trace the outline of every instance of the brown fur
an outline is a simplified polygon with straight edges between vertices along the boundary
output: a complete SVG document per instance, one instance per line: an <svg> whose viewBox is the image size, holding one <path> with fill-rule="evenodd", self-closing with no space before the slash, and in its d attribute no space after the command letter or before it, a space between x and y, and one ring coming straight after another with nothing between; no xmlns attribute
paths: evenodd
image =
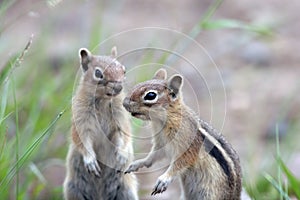
<svg viewBox="0 0 300 200"><path fill-rule="evenodd" d="M134 175L126 176L122 172L129 164L133 158L133 150L131 142L131 131L129 119L127 113L122 105L123 96L122 91L122 85L125 73L125 68L115 58L117 54L114 47L111 56L94 56L86 49L80 49L80 56L81 66L83 73L75 94L72 101L72 119L71 136L72 138L67 158L67 175L64 184L64 193L65 199L72 200L79 200L83 199L96 200L109 200L113 199L120 200L137 200L137 183Z"/></svg>
<svg viewBox="0 0 300 200"><path fill-rule="evenodd" d="M162 69L155 74L153 79L139 84L133 88L132 92L124 99L123 106L134 116L146 120L151 120L154 133L153 145L151 151L146 158L134 161L125 172L128 173L135 171L144 166L149 167L163 156L167 156L171 161L170 165L166 172L160 176L153 190L152 195L164 192L175 177L179 177L181 181L183 190L182 199L203 200L215 199L234 200L240 199L241 189L241 171L238 156L231 146L226 141L222 135L218 133L206 123L197 117L193 111L184 104L181 97L182 77L176 74L167 81L166 78L166 71Z"/></svg>

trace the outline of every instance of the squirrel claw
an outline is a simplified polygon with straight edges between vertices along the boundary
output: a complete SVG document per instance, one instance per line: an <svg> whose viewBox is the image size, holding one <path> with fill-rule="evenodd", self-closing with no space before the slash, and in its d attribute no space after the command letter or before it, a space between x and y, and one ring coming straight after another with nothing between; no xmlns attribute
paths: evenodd
<svg viewBox="0 0 300 200"><path fill-rule="evenodd" d="M90 162L85 162L85 166L87 170L90 174L94 174L95 176L99 178L101 174L101 168L100 168L97 160L93 160Z"/></svg>
<svg viewBox="0 0 300 200"><path fill-rule="evenodd" d="M129 169L125 170L124 174L125 172L125 174L133 172L138 171L139 168L143 167L143 164L139 161L138 160L134 162L127 168Z"/></svg>
<svg viewBox="0 0 300 200"><path fill-rule="evenodd" d="M171 181L171 179L159 179L156 184L151 194L151 195L155 195L159 193L164 193L162 192L166 191L168 186Z"/></svg>
<svg viewBox="0 0 300 200"><path fill-rule="evenodd" d="M132 165L131 164L127 170L125 170L124 174L127 174L138 170L139 169L134 166Z"/></svg>

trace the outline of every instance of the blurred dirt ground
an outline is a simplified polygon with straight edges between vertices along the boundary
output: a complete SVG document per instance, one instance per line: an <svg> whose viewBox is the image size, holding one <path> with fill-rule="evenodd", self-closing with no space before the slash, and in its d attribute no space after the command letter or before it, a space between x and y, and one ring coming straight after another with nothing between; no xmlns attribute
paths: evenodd
<svg viewBox="0 0 300 200"><path fill-rule="evenodd" d="M186 82L183 93L187 104L197 110L203 119L210 122L227 137L239 153L243 167L244 182L251 184L261 171L266 171L274 165L276 124L280 133L282 154L293 172L299 177L300 150L298 146L300 125L300 78L299 56L300 48L300 17L299 13L300 1L282 1L278 0L252 1L243 0L237 1L228 0L223 2L211 19L234 19L272 29L272 35L264 35L240 29L229 29L205 30L199 33L194 39L205 48L207 54L193 43L180 53L194 64L195 69L180 58L166 63L166 67L170 73L180 72L184 75ZM114 44L118 46L119 54L123 54L136 48L151 46L172 50L176 49L176 41L183 36L173 31L154 29L132 30L145 27L157 27L166 28L188 34L197 25L212 1L208 0L166 1L108 1L50 0L46 1L24 0L15 2L1 18L0 57L0 72L11 56L20 51L26 43L30 35L34 33L34 42L27 59L41 52L47 57L41 60L52 63L59 72L60 63L68 59L77 63L77 50L82 47L91 47L91 35L99 28L99 42L104 42L100 47L94 46L93 53L107 53ZM142 74L136 67L144 63L157 63L162 53L152 50L152 56L144 56L150 51L141 51L126 55L120 59L128 69L129 75L127 86L130 87L135 83L151 77L158 64L149 64L141 67L146 74ZM154 198L149 195L156 180L165 170L158 170L146 173L142 171L138 173L141 199L177 199L180 195L178 181L174 182L165 193ZM151 147L150 138L143 140L134 139L135 151L147 153ZM105 41L109 37L129 29L133 31L127 34ZM140 127L137 136L149 134L147 127ZM46 172L61 173L59 177L64 177L64 170L47 169ZM54 180L49 175L49 181L56 185L60 185L64 179ZM63 133L64 140L67 147L68 133ZM77 70L78 65L69 70ZM150 65L155 67L148 69Z"/></svg>

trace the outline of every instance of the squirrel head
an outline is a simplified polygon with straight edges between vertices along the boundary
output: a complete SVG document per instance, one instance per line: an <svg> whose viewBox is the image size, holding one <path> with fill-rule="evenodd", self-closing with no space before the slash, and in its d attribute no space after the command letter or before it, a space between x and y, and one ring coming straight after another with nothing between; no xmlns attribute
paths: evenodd
<svg viewBox="0 0 300 200"><path fill-rule="evenodd" d="M167 73L165 69L159 69L154 75L153 79L137 84L123 101L123 105L127 111L128 111L135 117L145 120L149 120L154 117L160 117L169 107L180 103L180 98L181 88L183 84L183 77L178 74L174 75L167 80Z"/></svg>
<svg viewBox="0 0 300 200"><path fill-rule="evenodd" d="M107 97L112 97L118 95L122 91L123 87L122 85L125 78L125 67L120 63L116 60L117 54L117 50L114 46L111 51L111 56L103 56L93 55L89 50L85 48L81 48L79 51L79 56L80 60L81 68L83 72L83 83L90 88L95 95L103 96L104 95Z"/></svg>

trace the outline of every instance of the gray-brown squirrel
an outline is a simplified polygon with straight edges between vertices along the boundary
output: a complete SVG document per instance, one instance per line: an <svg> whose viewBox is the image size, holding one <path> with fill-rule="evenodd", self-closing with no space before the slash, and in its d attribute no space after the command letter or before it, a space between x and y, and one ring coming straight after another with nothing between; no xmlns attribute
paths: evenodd
<svg viewBox="0 0 300 200"><path fill-rule="evenodd" d="M138 199L137 192L137 183L135 175L125 175L120 172L127 168L129 164L133 159L133 151L131 139L131 128L128 114L121 104L124 97L122 91L125 74L125 67L116 60L117 54L116 48L113 48L110 56L100 56L92 55L87 49L83 48L79 50L79 54L82 72L82 76L72 101L72 125L71 129L72 139L67 158L67 175L64 184L64 199L71 200L134 200Z"/></svg>
<svg viewBox="0 0 300 200"><path fill-rule="evenodd" d="M134 161L124 173L128 173L136 171L142 167L149 167L155 162L165 157L170 158L170 164L167 170L159 177L151 195L153 195L164 192L175 177L179 177L183 190L182 195L182 199L191 200L211 200L216 199L233 200L237 200L241 198L241 170L239 158L235 151L225 138L208 124L202 120L188 107L184 103L182 97L181 90L183 82L183 76L176 74L166 81L167 75L165 69L160 69L156 73L153 79L136 85L124 100L122 105L130 112L132 116L145 120L150 120L155 134L153 136L153 145L151 151L146 158Z"/></svg>

